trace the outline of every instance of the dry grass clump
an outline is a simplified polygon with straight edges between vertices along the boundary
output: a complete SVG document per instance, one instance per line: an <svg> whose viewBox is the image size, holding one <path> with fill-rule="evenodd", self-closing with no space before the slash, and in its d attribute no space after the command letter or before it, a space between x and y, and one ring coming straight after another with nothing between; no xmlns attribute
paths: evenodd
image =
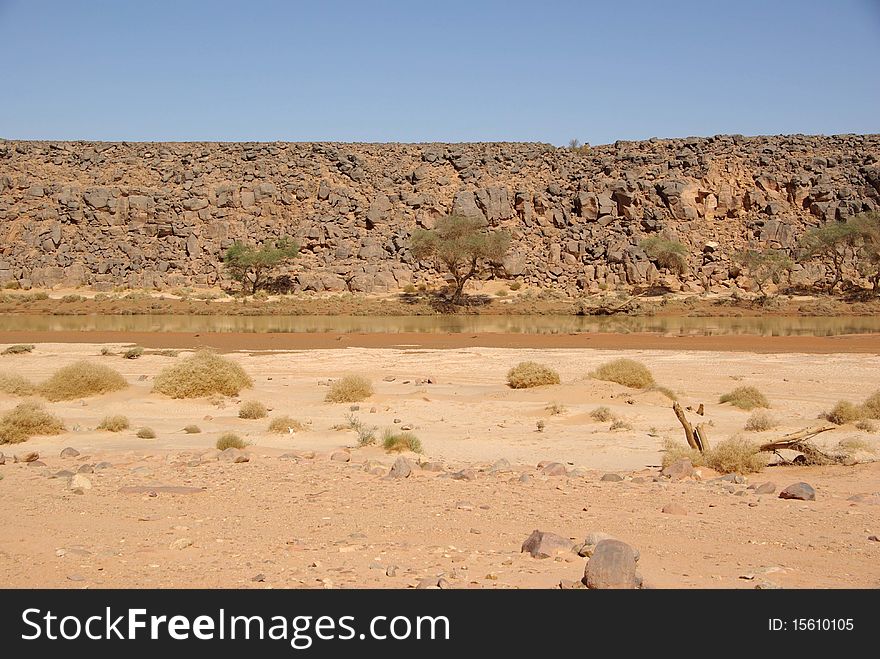
<svg viewBox="0 0 880 659"><path fill-rule="evenodd" d="M24 354L29 353L33 351L35 347L33 344L16 344L8 347L2 351L2 355L7 355Z"/></svg>
<svg viewBox="0 0 880 659"><path fill-rule="evenodd" d="M142 427L137 431L136 436L141 439L155 439L157 435L153 429L149 427Z"/></svg>
<svg viewBox="0 0 880 659"><path fill-rule="evenodd" d="M247 445L247 443L234 433L228 432L219 437L216 443L216 448L222 451L228 448L244 449Z"/></svg>
<svg viewBox="0 0 880 659"><path fill-rule="evenodd" d="M0 444L10 444L23 442L35 435L54 435L62 433L64 429L63 423L56 417L44 409L40 403L33 401L25 401L3 415L0 419Z"/></svg>
<svg viewBox="0 0 880 659"><path fill-rule="evenodd" d="M532 361L525 361L518 364L507 372L507 383L510 388L518 389L529 388L560 383L560 378L558 373L554 369L539 363Z"/></svg>
<svg viewBox="0 0 880 659"><path fill-rule="evenodd" d="M594 409L590 412L590 416L594 421L599 422L607 422L613 420L615 417L611 410L606 406L601 406Z"/></svg>
<svg viewBox="0 0 880 659"><path fill-rule="evenodd" d="M849 401L839 400L831 411L825 413L824 416L827 420L838 425L850 423L864 418L864 410L859 406Z"/></svg>
<svg viewBox="0 0 880 659"><path fill-rule="evenodd" d="M641 389L649 387L655 384L655 380L649 369L643 364L634 360L622 358L605 363L590 373L590 377L599 380L614 382L628 387Z"/></svg>
<svg viewBox="0 0 880 659"><path fill-rule="evenodd" d="M880 389L872 394L863 402L862 407L865 418L871 419L880 420Z"/></svg>
<svg viewBox="0 0 880 659"><path fill-rule="evenodd" d="M183 432L187 434L198 434L202 432L200 427L194 424L189 424L183 428Z"/></svg>
<svg viewBox="0 0 880 659"><path fill-rule="evenodd" d="M270 422L267 431L280 434L294 432L300 432L306 430L306 425L288 415L281 415L273 418Z"/></svg>
<svg viewBox="0 0 880 659"><path fill-rule="evenodd" d="M742 386L736 388L732 391L725 394L720 397L720 403L728 403L740 409L747 410L751 410L757 408L770 408L769 402L762 392L756 388L751 386Z"/></svg>
<svg viewBox="0 0 880 659"><path fill-rule="evenodd" d="M744 427L745 431L756 432L761 432L773 429L779 425L777 419L767 412L763 410L757 410L751 414Z"/></svg>
<svg viewBox="0 0 880 659"><path fill-rule="evenodd" d="M112 368L102 364L96 364L85 361L78 361L60 369L38 387L38 392L50 401L61 401L108 393L126 388L128 384L124 377Z"/></svg>
<svg viewBox="0 0 880 659"><path fill-rule="evenodd" d="M743 474L760 472L767 464L765 456L759 451L756 445L741 437L735 436L726 440L722 441L705 453L689 447L683 443L667 439L664 443L662 465L666 467L680 459L688 458L695 467L706 466L722 473L738 473Z"/></svg>
<svg viewBox="0 0 880 659"><path fill-rule="evenodd" d="M766 456L762 455L755 444L742 437L734 436L717 444L707 452L705 458L707 466L721 473L738 473L743 474L760 472L767 464Z"/></svg>
<svg viewBox="0 0 880 659"><path fill-rule="evenodd" d="M875 453L876 451L872 445L860 438L848 438L839 441L838 446L845 454L851 454L861 452Z"/></svg>
<svg viewBox="0 0 880 659"><path fill-rule="evenodd" d="M372 383L365 377L358 375L350 375L333 382L325 397L325 402L344 403L360 402L373 395L373 390Z"/></svg>
<svg viewBox="0 0 880 659"><path fill-rule="evenodd" d="M623 419L615 419L610 426L609 431L623 430L632 430L633 426L627 421Z"/></svg>
<svg viewBox="0 0 880 659"><path fill-rule="evenodd" d="M229 359L207 350L201 350L175 364L165 368L156 376L153 391L177 399L206 397L216 393L228 396L235 396L244 388L253 387L253 382L240 365Z"/></svg>
<svg viewBox="0 0 880 659"><path fill-rule="evenodd" d="M119 432L128 429L130 425L129 419L123 415L111 415L103 418L96 429L99 430L104 430L112 432Z"/></svg>
<svg viewBox="0 0 880 659"><path fill-rule="evenodd" d="M421 454L422 450L421 442L413 433L408 431L396 433L390 429L386 429L383 436L383 448L389 452L399 452L410 451Z"/></svg>
<svg viewBox="0 0 880 659"><path fill-rule="evenodd" d="M549 412L552 416L565 414L567 412L567 408L563 405L557 402L553 402L545 407L545 410Z"/></svg>
<svg viewBox="0 0 880 659"><path fill-rule="evenodd" d="M862 419L855 423L855 427L861 430L869 432L874 433L878 431L878 424L874 421L870 419Z"/></svg>
<svg viewBox="0 0 880 659"><path fill-rule="evenodd" d="M268 411L265 405L259 401L251 400L242 403L239 409L238 416L243 419L259 419L264 418L268 415Z"/></svg>
<svg viewBox="0 0 880 659"><path fill-rule="evenodd" d="M669 399L673 401L677 401L678 397L676 393L670 388L665 386L659 385L655 385L650 387L650 391L655 391L660 393L665 396Z"/></svg>
<svg viewBox="0 0 880 659"><path fill-rule="evenodd" d="M140 357L144 354L144 348L138 346L130 348L123 353L123 357L127 359L136 359Z"/></svg>
<svg viewBox="0 0 880 659"><path fill-rule="evenodd" d="M6 374L0 374L0 392L11 395L20 396L26 396L31 395L35 392L36 388L34 384L19 374L11 373Z"/></svg>

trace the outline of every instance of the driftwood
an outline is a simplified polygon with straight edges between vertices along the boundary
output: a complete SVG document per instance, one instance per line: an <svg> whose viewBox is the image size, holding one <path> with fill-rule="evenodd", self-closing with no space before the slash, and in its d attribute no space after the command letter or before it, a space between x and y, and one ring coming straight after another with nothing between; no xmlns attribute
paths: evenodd
<svg viewBox="0 0 880 659"><path fill-rule="evenodd" d="M708 442L706 424L700 424L695 428L691 425L679 403L675 402L672 408L684 430L686 440L690 448L704 452L708 449Z"/></svg>
<svg viewBox="0 0 880 659"><path fill-rule="evenodd" d="M802 453L809 462L819 464L826 464L842 462L843 456L826 453L808 441L819 434L832 430L837 426L823 426L818 428L806 428L796 432L788 434L777 440L761 445L758 451L776 453L781 450L792 450Z"/></svg>
<svg viewBox="0 0 880 659"><path fill-rule="evenodd" d="M585 315L598 316L603 316L614 315L621 312L630 304L635 300L646 294L647 291L631 296L621 303L615 306L603 305L592 307L586 310Z"/></svg>

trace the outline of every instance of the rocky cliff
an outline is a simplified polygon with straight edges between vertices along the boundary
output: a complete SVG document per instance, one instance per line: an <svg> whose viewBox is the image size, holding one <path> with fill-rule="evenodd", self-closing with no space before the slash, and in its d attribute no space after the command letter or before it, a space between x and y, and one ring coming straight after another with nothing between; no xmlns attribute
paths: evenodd
<svg viewBox="0 0 880 659"><path fill-rule="evenodd" d="M215 285L224 279L220 255L236 238L254 241L286 235L297 237L303 252L290 271L294 290L381 292L439 277L428 265L414 263L408 249L408 236L415 226L431 227L436 218L450 212L483 216L489 225L511 231L514 245L499 275L572 293L636 284L661 283L680 290L720 289L746 283L730 265L731 252L748 245L791 249L804 229L880 206L880 135L742 137L738 135L629 142L573 150L532 143L419 144L268 143L120 143L0 141L0 285L15 279L23 286L88 285L98 288ZM639 247L640 240L659 231L691 247L691 272L679 278L658 270ZM820 266L798 267L794 279L813 282L825 276Z"/></svg>

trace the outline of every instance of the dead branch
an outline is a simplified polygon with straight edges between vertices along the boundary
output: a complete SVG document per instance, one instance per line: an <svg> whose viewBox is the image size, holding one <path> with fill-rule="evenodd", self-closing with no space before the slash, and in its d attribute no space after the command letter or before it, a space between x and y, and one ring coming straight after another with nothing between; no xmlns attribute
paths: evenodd
<svg viewBox="0 0 880 659"><path fill-rule="evenodd" d="M682 425L688 445L693 449L701 451L703 450L700 443L698 442L697 437L691 424L686 417L684 412L679 403L675 401L672 408L676 416Z"/></svg>
<svg viewBox="0 0 880 659"><path fill-rule="evenodd" d="M806 428L784 436L777 440L761 445L759 451L777 453L781 450L789 450L800 452L810 464L825 464L840 463L844 461L845 456L827 453L808 441L810 439L826 431L833 430L836 426L825 426L817 428Z"/></svg>

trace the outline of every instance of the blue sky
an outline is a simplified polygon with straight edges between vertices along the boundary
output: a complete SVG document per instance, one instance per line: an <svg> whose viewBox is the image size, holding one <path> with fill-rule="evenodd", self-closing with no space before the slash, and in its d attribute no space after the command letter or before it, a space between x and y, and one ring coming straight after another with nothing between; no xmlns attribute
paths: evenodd
<svg viewBox="0 0 880 659"><path fill-rule="evenodd" d="M532 1L326 1L0 0L0 137L13 139L196 140L423 142L436 141L538 141L564 145L572 137L595 145L623 139L740 133L744 134L880 132L880 0L804 0Z"/></svg>

